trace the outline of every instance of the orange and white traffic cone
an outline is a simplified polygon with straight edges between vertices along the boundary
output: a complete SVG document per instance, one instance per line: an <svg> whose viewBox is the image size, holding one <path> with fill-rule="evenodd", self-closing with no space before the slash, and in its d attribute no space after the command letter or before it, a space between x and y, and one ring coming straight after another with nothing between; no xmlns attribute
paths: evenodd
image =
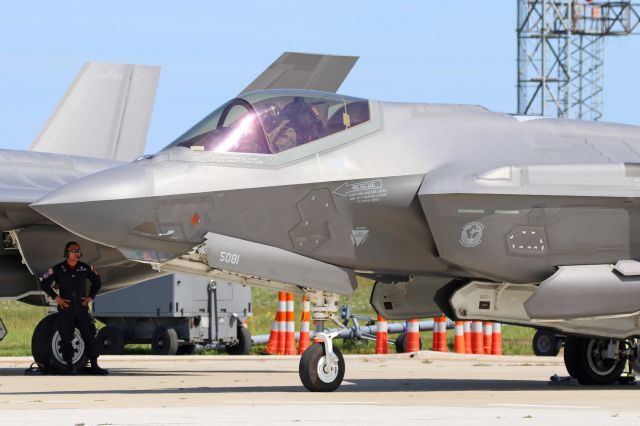
<svg viewBox="0 0 640 426"><path fill-rule="evenodd" d="M408 322L406 336L406 352L415 352L420 351L419 321L416 319L410 319Z"/></svg>
<svg viewBox="0 0 640 426"><path fill-rule="evenodd" d="M294 295L291 293L287 293L286 310L286 324L285 351L285 355L296 355L295 329L294 306Z"/></svg>
<svg viewBox="0 0 640 426"><path fill-rule="evenodd" d="M279 296L278 311L277 315L278 319L278 332L279 336L278 340L277 353L279 355L285 355L286 327L286 316L287 294L286 292L279 292Z"/></svg>
<svg viewBox="0 0 640 426"><path fill-rule="evenodd" d="M464 321L464 329L465 349L465 353L470 354L472 354L471 331L471 321Z"/></svg>
<svg viewBox="0 0 640 426"><path fill-rule="evenodd" d="M273 355L277 354L278 348L278 340L279 336L278 323L278 313L276 313L276 320L272 321L272 325L268 343L267 344L265 351L266 354Z"/></svg>
<svg viewBox="0 0 640 426"><path fill-rule="evenodd" d="M472 321L471 328L472 352L474 354L484 354L483 332L482 321Z"/></svg>
<svg viewBox="0 0 640 426"><path fill-rule="evenodd" d="M483 345L484 353L487 354L491 354L492 342L492 323L490 322L484 322L483 327Z"/></svg>
<svg viewBox="0 0 640 426"><path fill-rule="evenodd" d="M463 354L466 353L465 339L464 332L464 321L456 321L455 324L454 350L455 353L459 353Z"/></svg>
<svg viewBox="0 0 640 426"><path fill-rule="evenodd" d="M438 318L438 346L437 351L444 352L448 352L447 339L447 331L446 327L447 323L447 319L444 315Z"/></svg>
<svg viewBox="0 0 640 426"><path fill-rule="evenodd" d="M376 323L376 345L375 354L388 354L388 324L386 320L380 315L378 315Z"/></svg>
<svg viewBox="0 0 640 426"><path fill-rule="evenodd" d="M491 354L496 355L502 355L502 342L501 327L501 323L495 323L494 321L492 329L492 345Z"/></svg>
<svg viewBox="0 0 640 426"><path fill-rule="evenodd" d="M432 351L438 351L439 346L439 342L438 342L440 334L439 333L439 317L434 317L433 319L432 340L433 338L432 347Z"/></svg>
<svg viewBox="0 0 640 426"><path fill-rule="evenodd" d="M302 302L302 310L300 330L299 340L298 347L298 354L303 354L305 350L309 347L310 343L310 301L308 296L303 295Z"/></svg>

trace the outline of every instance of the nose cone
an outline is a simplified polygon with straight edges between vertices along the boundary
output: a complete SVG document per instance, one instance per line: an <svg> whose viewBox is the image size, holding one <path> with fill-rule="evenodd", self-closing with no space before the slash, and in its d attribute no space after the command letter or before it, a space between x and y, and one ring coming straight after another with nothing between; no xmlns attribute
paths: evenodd
<svg viewBox="0 0 640 426"><path fill-rule="evenodd" d="M125 241L131 222L144 215L148 196L148 186L143 167L134 163L100 172L80 179L49 194L31 205L35 210L74 233L88 239L110 246L119 246Z"/></svg>

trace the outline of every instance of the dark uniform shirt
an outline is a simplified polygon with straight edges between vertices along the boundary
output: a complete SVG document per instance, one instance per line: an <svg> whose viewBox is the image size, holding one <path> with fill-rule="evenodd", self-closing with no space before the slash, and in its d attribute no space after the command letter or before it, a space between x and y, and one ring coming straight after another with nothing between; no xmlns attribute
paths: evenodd
<svg viewBox="0 0 640 426"><path fill-rule="evenodd" d="M72 306L76 307L81 306L81 299L86 296L86 284L87 278L91 283L88 295L94 300L101 286L101 281L100 277L93 267L85 263L79 261L73 268L65 261L54 266L41 276L43 290L54 300L57 295L52 286L54 282L56 283L61 297L70 301Z"/></svg>

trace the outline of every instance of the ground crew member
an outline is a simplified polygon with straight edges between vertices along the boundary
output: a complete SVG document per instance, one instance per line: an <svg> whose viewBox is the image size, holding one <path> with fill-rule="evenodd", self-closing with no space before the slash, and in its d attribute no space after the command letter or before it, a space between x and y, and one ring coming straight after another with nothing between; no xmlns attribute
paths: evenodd
<svg viewBox="0 0 640 426"><path fill-rule="evenodd" d="M84 342L91 367L85 370L88 374L107 375L108 371L99 367L97 361L98 355L98 348L95 336L95 328L92 323L88 307L95 297L101 286L101 280L99 274L89 265L79 261L82 255L79 244L72 241L65 244L64 255L66 260L50 268L41 278L43 290L56 302L58 311L57 327L61 337L61 346L63 358L67 365L67 373L76 374L72 361L74 353L72 343L75 328L77 327ZM86 284L87 279L92 283L87 295ZM52 285L55 281L59 293L55 292Z"/></svg>

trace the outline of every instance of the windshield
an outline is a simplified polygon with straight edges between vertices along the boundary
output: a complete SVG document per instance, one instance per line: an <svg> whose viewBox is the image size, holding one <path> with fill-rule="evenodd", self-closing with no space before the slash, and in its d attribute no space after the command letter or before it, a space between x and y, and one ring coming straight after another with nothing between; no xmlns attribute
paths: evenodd
<svg viewBox="0 0 640 426"><path fill-rule="evenodd" d="M232 152L263 154L271 154L282 152L358 125L370 119L369 104L367 100L328 93L299 90L271 90L248 93L241 98L236 98L221 106L164 149L178 146L197 151Z"/></svg>

